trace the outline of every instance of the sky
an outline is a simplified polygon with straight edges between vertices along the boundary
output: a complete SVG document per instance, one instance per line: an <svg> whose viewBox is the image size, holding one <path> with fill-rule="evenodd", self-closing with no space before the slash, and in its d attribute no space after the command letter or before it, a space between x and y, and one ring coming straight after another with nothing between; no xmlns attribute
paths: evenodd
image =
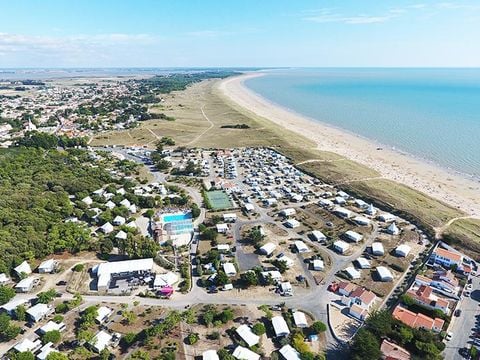
<svg viewBox="0 0 480 360"><path fill-rule="evenodd" d="M480 67L480 0L439 1L343 0L333 1L292 0L46 0L0 0L0 68L47 67L320 67Z"/></svg>

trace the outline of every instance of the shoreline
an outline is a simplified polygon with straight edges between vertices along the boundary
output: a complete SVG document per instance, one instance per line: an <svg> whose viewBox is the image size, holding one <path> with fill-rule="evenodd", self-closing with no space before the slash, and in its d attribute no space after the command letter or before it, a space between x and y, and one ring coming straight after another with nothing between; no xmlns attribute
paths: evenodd
<svg viewBox="0 0 480 360"><path fill-rule="evenodd" d="M431 197L441 201L474 217L480 217L480 182L463 176L452 169L445 169L424 159L419 159L409 154L353 133L308 117L281 106L266 99L248 88L244 83L247 79L266 75L259 71L258 73L248 73L222 80L217 87L228 99L240 106L286 129L299 134L311 140L316 144L318 150L332 152L377 171L383 178L401 183L422 192Z"/></svg>

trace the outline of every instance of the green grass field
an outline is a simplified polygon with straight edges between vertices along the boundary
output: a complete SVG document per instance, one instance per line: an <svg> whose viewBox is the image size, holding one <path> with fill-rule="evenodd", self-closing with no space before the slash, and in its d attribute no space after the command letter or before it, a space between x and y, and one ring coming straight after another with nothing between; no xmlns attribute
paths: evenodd
<svg viewBox="0 0 480 360"><path fill-rule="evenodd" d="M228 196L224 191L220 190L213 190L215 191L210 191L206 192L206 195L211 206L213 210L219 210L228 209L233 207L233 205Z"/></svg>

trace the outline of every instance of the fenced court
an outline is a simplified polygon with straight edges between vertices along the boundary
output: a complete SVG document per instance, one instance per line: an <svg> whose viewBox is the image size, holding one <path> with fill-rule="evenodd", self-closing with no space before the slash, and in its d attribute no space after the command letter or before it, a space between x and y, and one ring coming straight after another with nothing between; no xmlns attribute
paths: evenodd
<svg viewBox="0 0 480 360"><path fill-rule="evenodd" d="M218 190L214 190L216 191L210 191L206 192L206 195L210 204L212 209L215 210L226 209L234 207L228 196L224 191Z"/></svg>

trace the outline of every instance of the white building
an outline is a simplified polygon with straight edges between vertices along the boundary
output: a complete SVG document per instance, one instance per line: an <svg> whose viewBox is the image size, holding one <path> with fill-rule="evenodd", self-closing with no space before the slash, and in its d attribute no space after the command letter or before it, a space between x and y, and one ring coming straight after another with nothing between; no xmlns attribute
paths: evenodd
<svg viewBox="0 0 480 360"><path fill-rule="evenodd" d="M260 359L260 355L254 352L247 348L241 346L237 346L234 351L232 355L234 357L239 360L258 360Z"/></svg>
<svg viewBox="0 0 480 360"><path fill-rule="evenodd" d="M294 313L293 311L293 316L296 327L303 328L309 327L308 326L308 324L305 313L299 311L295 311Z"/></svg>
<svg viewBox="0 0 480 360"><path fill-rule="evenodd" d="M239 326L236 330L237 334L242 338L249 347L251 347L259 343L260 339L259 335L254 334L252 330L248 325L244 324Z"/></svg>
<svg viewBox="0 0 480 360"><path fill-rule="evenodd" d="M120 204L122 206L126 207L128 209L131 205L130 201L127 199L125 199L121 201Z"/></svg>
<svg viewBox="0 0 480 360"><path fill-rule="evenodd" d="M21 298L22 299L14 298L13 299L6 303L1 306L0 307L1 310L5 311L8 315L13 316L18 306L27 304L31 299L27 299Z"/></svg>
<svg viewBox="0 0 480 360"><path fill-rule="evenodd" d="M356 216L358 217L354 217L353 220L354 222L361 226L366 226L370 225L371 221L368 218L360 216Z"/></svg>
<svg viewBox="0 0 480 360"><path fill-rule="evenodd" d="M41 263L38 268L38 272L41 273L53 273L55 272L57 268L58 262L53 259L49 259Z"/></svg>
<svg viewBox="0 0 480 360"><path fill-rule="evenodd" d="M279 256L278 260L281 261L285 262L288 268L292 267L293 266L295 262L290 258L284 255L280 257Z"/></svg>
<svg viewBox="0 0 480 360"><path fill-rule="evenodd" d="M229 229L227 224L223 223L219 224L216 224L216 228L218 233L227 233Z"/></svg>
<svg viewBox="0 0 480 360"><path fill-rule="evenodd" d="M48 323L41 327L38 330L40 334L44 334L51 331L57 331L61 332L65 330L65 325L63 322L57 323L53 321L48 321Z"/></svg>
<svg viewBox="0 0 480 360"><path fill-rule="evenodd" d="M104 223L99 229L99 230L105 234L107 234L111 233L114 229L113 225L109 222Z"/></svg>
<svg viewBox="0 0 480 360"><path fill-rule="evenodd" d="M101 263L92 269L93 273L97 274L97 285L98 291L106 291L110 283L112 275L119 274L128 275L126 274L134 275L141 274L147 272L152 272L154 263L152 258L147 258L145 259L128 260L122 261Z"/></svg>
<svg viewBox="0 0 480 360"><path fill-rule="evenodd" d="M398 235L400 234L400 230L397 226L395 222L392 222L388 227L386 230L387 233L393 235Z"/></svg>
<svg viewBox="0 0 480 360"><path fill-rule="evenodd" d="M32 272L30 265L25 261L24 260L21 264L14 268L14 271L20 276L23 274L30 275Z"/></svg>
<svg viewBox="0 0 480 360"><path fill-rule="evenodd" d="M410 246L409 246L405 244L401 244L403 245L399 245L395 250L395 255L401 257L407 257L409 253L411 250Z"/></svg>
<svg viewBox="0 0 480 360"><path fill-rule="evenodd" d="M317 230L313 230L311 234L314 240L319 242L323 242L327 240L327 238L322 232Z"/></svg>
<svg viewBox="0 0 480 360"><path fill-rule="evenodd" d="M39 352L36 356L37 360L45 360L51 353L56 352L57 352L53 346L53 342L49 342L40 348Z"/></svg>
<svg viewBox="0 0 480 360"><path fill-rule="evenodd" d="M128 234L122 230L120 230L115 236L116 239L122 240L126 240L128 236Z"/></svg>
<svg viewBox="0 0 480 360"><path fill-rule="evenodd" d="M338 216L342 218L350 218L354 215L353 214L350 210L348 210L342 207L338 207L334 209L334 213Z"/></svg>
<svg viewBox="0 0 480 360"><path fill-rule="evenodd" d="M378 216L378 219L383 222L390 222L395 221L396 218L397 217L392 214L388 213L383 213Z"/></svg>
<svg viewBox="0 0 480 360"><path fill-rule="evenodd" d="M282 216L287 217L292 216L296 214L296 210L293 208L287 208L282 210L281 210L279 214Z"/></svg>
<svg viewBox="0 0 480 360"><path fill-rule="evenodd" d="M99 353L110 345L113 337L108 333L102 330L103 331L99 331L89 343L91 349L97 353Z"/></svg>
<svg viewBox="0 0 480 360"><path fill-rule="evenodd" d="M377 211L374 207L373 204L370 204L368 208L366 209L365 213L371 216L374 216L375 215Z"/></svg>
<svg viewBox="0 0 480 360"><path fill-rule="evenodd" d="M300 222L295 219L291 218L293 219L288 219L285 224L287 227L292 228L296 228L300 226Z"/></svg>
<svg viewBox="0 0 480 360"><path fill-rule="evenodd" d="M268 256L271 255L276 248L276 245L273 243L269 242L260 247L259 251L263 254Z"/></svg>
<svg viewBox="0 0 480 360"><path fill-rule="evenodd" d="M237 272L235 267L233 263L227 262L223 264L223 269L226 275L230 277L236 276Z"/></svg>
<svg viewBox="0 0 480 360"><path fill-rule="evenodd" d="M291 333L286 322L284 318L280 315L276 316L271 319L273 328L275 333L277 337L287 336Z"/></svg>
<svg viewBox="0 0 480 360"><path fill-rule="evenodd" d="M359 268L363 269L367 269L371 268L371 264L369 260L363 257L360 257L356 259L356 261L358 264Z"/></svg>
<svg viewBox="0 0 480 360"><path fill-rule="evenodd" d="M169 272L165 274L156 274L153 286L154 290L157 290L163 288L163 287L172 286L179 281L179 279L178 275L172 272Z"/></svg>
<svg viewBox="0 0 480 360"><path fill-rule="evenodd" d="M360 234L354 231L353 231L350 230L345 232L344 236L349 240L356 243L360 242L363 238L363 235Z"/></svg>
<svg viewBox="0 0 480 360"><path fill-rule="evenodd" d="M393 280L393 276L391 272L387 268L383 266L380 266L376 268L377 273L381 281L386 282L394 281Z"/></svg>
<svg viewBox="0 0 480 360"><path fill-rule="evenodd" d="M80 200L88 206L92 205L93 201L90 196L86 196L88 197L82 198L84 199Z"/></svg>
<svg viewBox="0 0 480 360"><path fill-rule="evenodd" d="M348 267L344 270L348 275L351 279L359 279L361 276L360 272L353 267L351 266L349 267Z"/></svg>
<svg viewBox="0 0 480 360"><path fill-rule="evenodd" d="M293 289L290 282L284 282L280 283L280 293L284 296L292 296L293 294Z"/></svg>
<svg viewBox="0 0 480 360"><path fill-rule="evenodd" d="M96 318L95 319L97 323L101 324L105 322L113 312L113 310L105 306L102 306L98 308L97 313L98 314Z"/></svg>
<svg viewBox="0 0 480 360"><path fill-rule="evenodd" d="M38 281L37 279L31 276L21 280L20 282L15 285L15 289L17 292L26 293L31 291L37 283Z"/></svg>
<svg viewBox="0 0 480 360"><path fill-rule="evenodd" d="M53 313L54 310L52 306L47 304L38 303L27 310L26 309L26 313L28 317L31 321L36 322L40 321L52 313Z"/></svg>
<svg viewBox="0 0 480 360"><path fill-rule="evenodd" d="M316 260L313 260L313 269L316 271L320 271L324 270L324 264L323 260L318 259L314 259Z"/></svg>
<svg viewBox="0 0 480 360"><path fill-rule="evenodd" d="M339 241L335 241L333 245L334 249L341 254L343 254L349 249L350 245L347 243L341 240L337 240Z"/></svg>
<svg viewBox="0 0 480 360"><path fill-rule="evenodd" d="M379 256L383 256L385 252L384 253L384 248L382 243L380 242L375 242L373 243L372 244L372 254L375 255Z"/></svg>
<svg viewBox="0 0 480 360"><path fill-rule="evenodd" d="M306 244L302 241L300 240L298 240L294 242L296 248L299 254L300 253L305 253L310 251Z"/></svg>
<svg viewBox="0 0 480 360"><path fill-rule="evenodd" d="M219 360L219 357L216 350L207 350L202 353L202 360Z"/></svg>
<svg viewBox="0 0 480 360"><path fill-rule="evenodd" d="M292 345L286 344L288 345L284 345L279 351L279 352L285 360L301 360L301 358L300 353L291 346Z"/></svg>
<svg viewBox="0 0 480 360"><path fill-rule="evenodd" d="M226 222L235 222L237 219L237 215L234 213L230 213L226 214L223 214L223 220Z"/></svg>
<svg viewBox="0 0 480 360"><path fill-rule="evenodd" d="M10 282L12 280L4 273L0 273L0 285L4 285Z"/></svg>
<svg viewBox="0 0 480 360"><path fill-rule="evenodd" d="M119 215L117 215L113 220L113 225L118 226L124 225L126 221L127 220L123 217Z"/></svg>
<svg viewBox="0 0 480 360"><path fill-rule="evenodd" d="M270 276L274 282L280 282L284 279L283 278L280 272L275 270L271 271L269 271L261 272L261 274L264 279L268 279Z"/></svg>
<svg viewBox="0 0 480 360"><path fill-rule="evenodd" d="M13 348L14 348L14 350L20 353L25 352L31 352L33 353L40 349L42 345L40 339L36 339L35 341L29 340L31 339L26 338L17 343Z"/></svg>

